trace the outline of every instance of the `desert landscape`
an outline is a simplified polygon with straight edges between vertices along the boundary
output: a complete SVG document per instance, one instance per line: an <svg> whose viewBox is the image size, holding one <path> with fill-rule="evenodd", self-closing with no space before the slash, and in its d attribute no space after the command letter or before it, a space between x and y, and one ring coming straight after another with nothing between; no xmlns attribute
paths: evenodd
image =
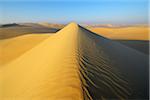
<svg viewBox="0 0 150 100"><path fill-rule="evenodd" d="M1 0L0 3L0 100L149 100L149 53L150 31L148 11L149 4L148 0L68 0L16 0Z"/></svg>
<svg viewBox="0 0 150 100"><path fill-rule="evenodd" d="M112 34L113 38L109 37L107 34L108 29L104 30L98 27L98 31L94 28L90 28L90 30L75 23L71 23L65 26L63 24L61 28L56 25L55 32L51 31L52 25L37 23L33 26L28 29L23 29L34 24L32 24L24 24L24 26L21 26L19 24L2 27L0 28L1 34L1 38L0 42L1 52L0 58L2 59L0 64L1 66L1 93L1 98L5 100L12 98L15 98L15 100L25 99L26 100L30 98L37 100L44 99L52 100L56 99L68 99L75 98L75 100L80 100L85 99L96 100L97 98L101 99L116 98L124 99L131 98L148 98L148 70L149 66L148 57L149 53L139 50L141 49L148 50L147 45L148 41L148 31L144 30L142 31L146 36L143 35L142 39L135 36L135 38L128 35L124 38L121 34L119 40L118 42L118 37L114 38L116 36ZM115 32L116 29L119 35L118 30L121 30L120 34L129 32L130 35L131 28L125 30L118 28L110 30ZM119 41L131 41L126 44ZM37 27L44 30L38 32L36 25ZM146 41L146 43L140 45L141 41ZM106 34L102 32L106 30ZM147 48L143 48L144 45ZM136 39L137 43L134 42ZM19 26L22 28L17 28Z"/></svg>

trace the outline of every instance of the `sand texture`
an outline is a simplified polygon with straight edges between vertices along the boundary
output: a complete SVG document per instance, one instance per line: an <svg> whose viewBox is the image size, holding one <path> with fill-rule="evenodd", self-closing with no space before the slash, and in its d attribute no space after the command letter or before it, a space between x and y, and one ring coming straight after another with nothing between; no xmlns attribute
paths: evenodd
<svg viewBox="0 0 150 100"><path fill-rule="evenodd" d="M127 46L117 42L108 39L94 33L90 31L75 23L71 23L59 31L55 34L33 34L21 36L3 40L0 41L1 51L0 59L3 59L1 63L0 70L0 99L3 100L92 100L129 99L148 99L148 55L147 55Z"/></svg>

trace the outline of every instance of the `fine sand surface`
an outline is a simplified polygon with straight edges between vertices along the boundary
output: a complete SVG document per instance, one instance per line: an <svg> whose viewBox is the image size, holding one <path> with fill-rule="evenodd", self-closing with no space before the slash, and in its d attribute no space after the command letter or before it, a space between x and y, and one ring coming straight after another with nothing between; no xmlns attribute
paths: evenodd
<svg viewBox="0 0 150 100"><path fill-rule="evenodd" d="M8 39L4 39L0 40L0 48L2 55L1 53L0 58L1 60L0 65L3 64L5 64L13 60L21 55L32 48L37 45L41 42L49 37L50 37L51 34L44 34L40 33L42 34L33 34L23 35L16 37Z"/></svg>
<svg viewBox="0 0 150 100"><path fill-rule="evenodd" d="M128 27L112 28L98 28L100 27L96 28L89 28L90 30L100 35L110 39L121 40L149 40L149 32L150 28L145 26L146 27L142 26L144 27L140 26L136 26L138 27Z"/></svg>
<svg viewBox="0 0 150 100"><path fill-rule="evenodd" d="M78 73L78 69L76 56L77 44L77 36L78 26L75 24L70 24L70 25L66 27L62 30L47 39L18 58L14 61L9 63L6 65L1 67L1 73L3 77L1 77L1 87L2 85L0 92L2 100L3 99L7 99L14 98L18 100L23 99L27 100L29 99L42 100L46 99L47 100L64 99L64 100L68 99L68 100L72 99L79 100L83 99L82 93L81 82Z"/></svg>
<svg viewBox="0 0 150 100"><path fill-rule="evenodd" d="M12 38L15 44L7 43L10 45L8 48L14 47L13 45L17 44L19 49L20 45L24 51L21 51L20 55L14 54L12 58L14 60L9 60L3 64L0 68L0 99L5 100L13 99L18 100L77 100L82 100L117 99L148 99L148 81L149 77L148 70L149 65L148 60L148 55L114 41L107 39L88 30L74 23L71 23L61 30L55 34L48 36L43 36L43 38L38 37L33 39L36 43L31 44L31 47L27 49L21 46L21 44L26 46L25 42L26 40L28 44L30 39L34 36L30 35L21 36L16 38ZM14 41L19 41L19 38L21 39L19 44ZM5 43L5 40L0 43ZM6 40L6 42L12 40ZM8 58L12 56L10 54Z"/></svg>

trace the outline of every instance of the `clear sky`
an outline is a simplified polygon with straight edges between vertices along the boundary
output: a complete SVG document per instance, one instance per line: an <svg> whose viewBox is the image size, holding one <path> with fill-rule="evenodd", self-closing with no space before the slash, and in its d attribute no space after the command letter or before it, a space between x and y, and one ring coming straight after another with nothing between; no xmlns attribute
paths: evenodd
<svg viewBox="0 0 150 100"><path fill-rule="evenodd" d="M42 22L63 23L67 23L73 21L78 22L76 23L81 23L110 24L144 24L148 23L148 0L71 0L54 0L56 1L50 0L37 0L39 1L31 0L25 0L27 1L19 0L14 0L16 1L10 0L0 0L0 23L5 23L32 22Z"/></svg>

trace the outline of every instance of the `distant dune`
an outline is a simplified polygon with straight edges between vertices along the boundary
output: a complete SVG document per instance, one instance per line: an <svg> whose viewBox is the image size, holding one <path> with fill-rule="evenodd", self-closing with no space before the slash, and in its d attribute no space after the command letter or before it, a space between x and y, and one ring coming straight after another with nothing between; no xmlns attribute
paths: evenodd
<svg viewBox="0 0 150 100"><path fill-rule="evenodd" d="M116 26L109 24L99 25L99 24L97 25L83 25L86 27L93 32L94 32L100 35L113 40L140 40L145 41L150 40L149 37L149 32L150 28L147 27L149 26L137 25L131 26L127 25L117 26L116 24ZM5 24L0 26L0 39L5 39L22 35L26 34L43 33L55 33L64 27L66 25L60 24L55 24L43 22L39 23L26 23L16 24L17 23L10 24Z"/></svg>
<svg viewBox="0 0 150 100"><path fill-rule="evenodd" d="M17 24L3 25L3 27L0 27L0 39L5 39L18 36L28 34L36 34L41 33L39 34L44 33L42 34L47 33L54 33L60 30L60 29L50 27L46 27L35 23L25 23L23 24Z"/></svg>
<svg viewBox="0 0 150 100"><path fill-rule="evenodd" d="M146 27L139 26L135 27L131 26L133 27L114 28L90 28L90 30L98 34L110 39L117 40L149 40L149 30L150 28Z"/></svg>
<svg viewBox="0 0 150 100"><path fill-rule="evenodd" d="M13 24L8 24L0 25L0 28L3 28L16 26L23 26L15 23L11 23Z"/></svg>
<svg viewBox="0 0 150 100"><path fill-rule="evenodd" d="M2 53L2 57L5 54L4 58L8 59L5 63L1 65L0 82L1 85L0 90L0 99L5 100L5 99L26 100L32 99L33 100L45 100L43 99L52 100L58 100L62 99L67 100L92 100L119 99L148 99L149 92L148 88L149 84L149 71L148 73L149 65L149 59L148 55L115 41L106 38L100 35L94 33L90 31L75 23L71 23L56 33L49 36L49 34L36 34L26 35L13 38L8 38L5 40L1 40L0 44L2 48L1 50L7 53ZM9 50L13 50L12 51L9 55ZM3 48L6 46L5 50ZM12 54L13 51L15 54Z"/></svg>
<svg viewBox="0 0 150 100"><path fill-rule="evenodd" d="M61 24L55 24L43 22L39 23L37 23L46 27L58 29L61 29L65 27L65 25Z"/></svg>

